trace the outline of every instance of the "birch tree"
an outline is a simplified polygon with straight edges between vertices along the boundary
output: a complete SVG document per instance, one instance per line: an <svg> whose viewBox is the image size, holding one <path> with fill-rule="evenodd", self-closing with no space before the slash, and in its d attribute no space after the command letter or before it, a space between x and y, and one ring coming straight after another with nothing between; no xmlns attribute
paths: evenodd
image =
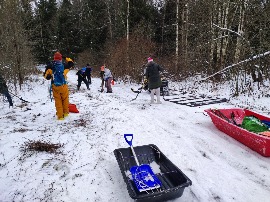
<svg viewBox="0 0 270 202"><path fill-rule="evenodd" d="M189 14L188 1L185 1L183 0L181 5L182 9L182 15L181 19L182 24L181 29L181 44L182 50L181 48L182 58L181 56L182 61L182 65L185 69L185 70L189 69L188 66L189 66L188 61L188 42L189 24Z"/></svg>
<svg viewBox="0 0 270 202"><path fill-rule="evenodd" d="M178 68L179 63L178 65L179 61L179 0L177 0L176 3L176 35L175 44L176 42L175 47L176 47L175 50L175 55L176 59L175 66L175 72L179 72L179 66Z"/></svg>

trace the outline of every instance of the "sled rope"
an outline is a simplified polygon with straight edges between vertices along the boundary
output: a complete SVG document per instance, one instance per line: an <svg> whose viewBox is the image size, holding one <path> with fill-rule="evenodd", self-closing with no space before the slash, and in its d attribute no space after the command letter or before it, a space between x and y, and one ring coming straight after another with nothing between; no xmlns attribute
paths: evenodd
<svg viewBox="0 0 270 202"><path fill-rule="evenodd" d="M14 96L12 97L17 97L19 99L23 102L24 102L28 103L29 102L23 99L24 98L19 97L11 92L8 92L12 95Z"/></svg>

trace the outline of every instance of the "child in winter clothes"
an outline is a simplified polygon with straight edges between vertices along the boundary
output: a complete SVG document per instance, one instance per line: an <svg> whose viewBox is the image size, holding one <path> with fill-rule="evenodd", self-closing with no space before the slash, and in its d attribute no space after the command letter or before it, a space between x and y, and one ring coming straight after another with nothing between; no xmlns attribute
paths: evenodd
<svg viewBox="0 0 270 202"><path fill-rule="evenodd" d="M7 88L6 82L2 76L0 74L0 93L4 95L7 99L9 103L9 106L12 107L13 105L12 99L8 91L8 86Z"/></svg>
<svg viewBox="0 0 270 202"><path fill-rule="evenodd" d="M104 70L104 74L103 78L105 82L105 86L107 89L107 93L112 93L112 89L111 84L113 77L110 70L109 69L105 67Z"/></svg>
<svg viewBox="0 0 270 202"><path fill-rule="evenodd" d="M154 94L156 94L157 98L157 103L160 104L161 104L160 97L160 87L162 84L161 78L159 73L163 71L163 68L159 65L157 63L153 62L153 59L149 57L148 60L146 71L146 74L145 74L148 81L148 86L151 91L151 100L150 104L153 104L154 102Z"/></svg>
<svg viewBox="0 0 270 202"><path fill-rule="evenodd" d="M65 62L63 63L64 65L64 74L67 81L67 74L69 71L74 65L74 63L72 59L67 57L65 57Z"/></svg>
<svg viewBox="0 0 270 202"><path fill-rule="evenodd" d="M86 73L85 75L86 69L86 67L81 68L76 74L77 76L78 74L78 81L77 90L79 90L81 85L82 81L85 83L88 90L90 89L89 86L89 85L86 79Z"/></svg>
<svg viewBox="0 0 270 202"><path fill-rule="evenodd" d="M87 63L85 72L88 84L91 84L91 77L92 67L88 64Z"/></svg>
<svg viewBox="0 0 270 202"><path fill-rule="evenodd" d="M55 101L56 113L58 120L64 120L64 117L67 117L69 114L69 93L67 84L66 79L66 75L68 71L66 71L65 70L64 64L62 62L62 56L59 51L54 54L54 59L52 62L48 63L45 71L44 76L47 80L51 80L53 95ZM68 69L68 66L66 66L66 70ZM74 64L70 64L71 67Z"/></svg>

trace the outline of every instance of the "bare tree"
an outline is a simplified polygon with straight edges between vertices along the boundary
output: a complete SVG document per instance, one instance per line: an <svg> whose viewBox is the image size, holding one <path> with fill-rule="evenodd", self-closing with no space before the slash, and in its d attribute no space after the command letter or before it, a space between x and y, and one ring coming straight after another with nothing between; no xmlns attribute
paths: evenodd
<svg viewBox="0 0 270 202"><path fill-rule="evenodd" d="M19 84L20 89L26 75L33 70L32 67L32 60L29 46L26 34L23 28L23 24L22 20L20 2L19 0L10 0L1 2L0 19L0 31L1 35L0 42L1 44L0 55L2 59L2 63L0 65L0 69L4 71L7 75L5 76L13 81L15 88L17 87L17 84Z"/></svg>

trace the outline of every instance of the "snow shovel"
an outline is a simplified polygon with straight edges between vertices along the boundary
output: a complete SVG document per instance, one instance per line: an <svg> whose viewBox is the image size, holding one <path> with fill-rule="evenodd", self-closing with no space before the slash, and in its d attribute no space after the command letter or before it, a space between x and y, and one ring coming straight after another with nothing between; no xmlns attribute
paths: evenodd
<svg viewBox="0 0 270 202"><path fill-rule="evenodd" d="M125 134L124 136L126 141L130 146L137 165L130 168L130 171L132 175L133 180L139 192L156 189L161 187L161 182L151 169L150 165L144 164L140 165L132 145L133 134Z"/></svg>

